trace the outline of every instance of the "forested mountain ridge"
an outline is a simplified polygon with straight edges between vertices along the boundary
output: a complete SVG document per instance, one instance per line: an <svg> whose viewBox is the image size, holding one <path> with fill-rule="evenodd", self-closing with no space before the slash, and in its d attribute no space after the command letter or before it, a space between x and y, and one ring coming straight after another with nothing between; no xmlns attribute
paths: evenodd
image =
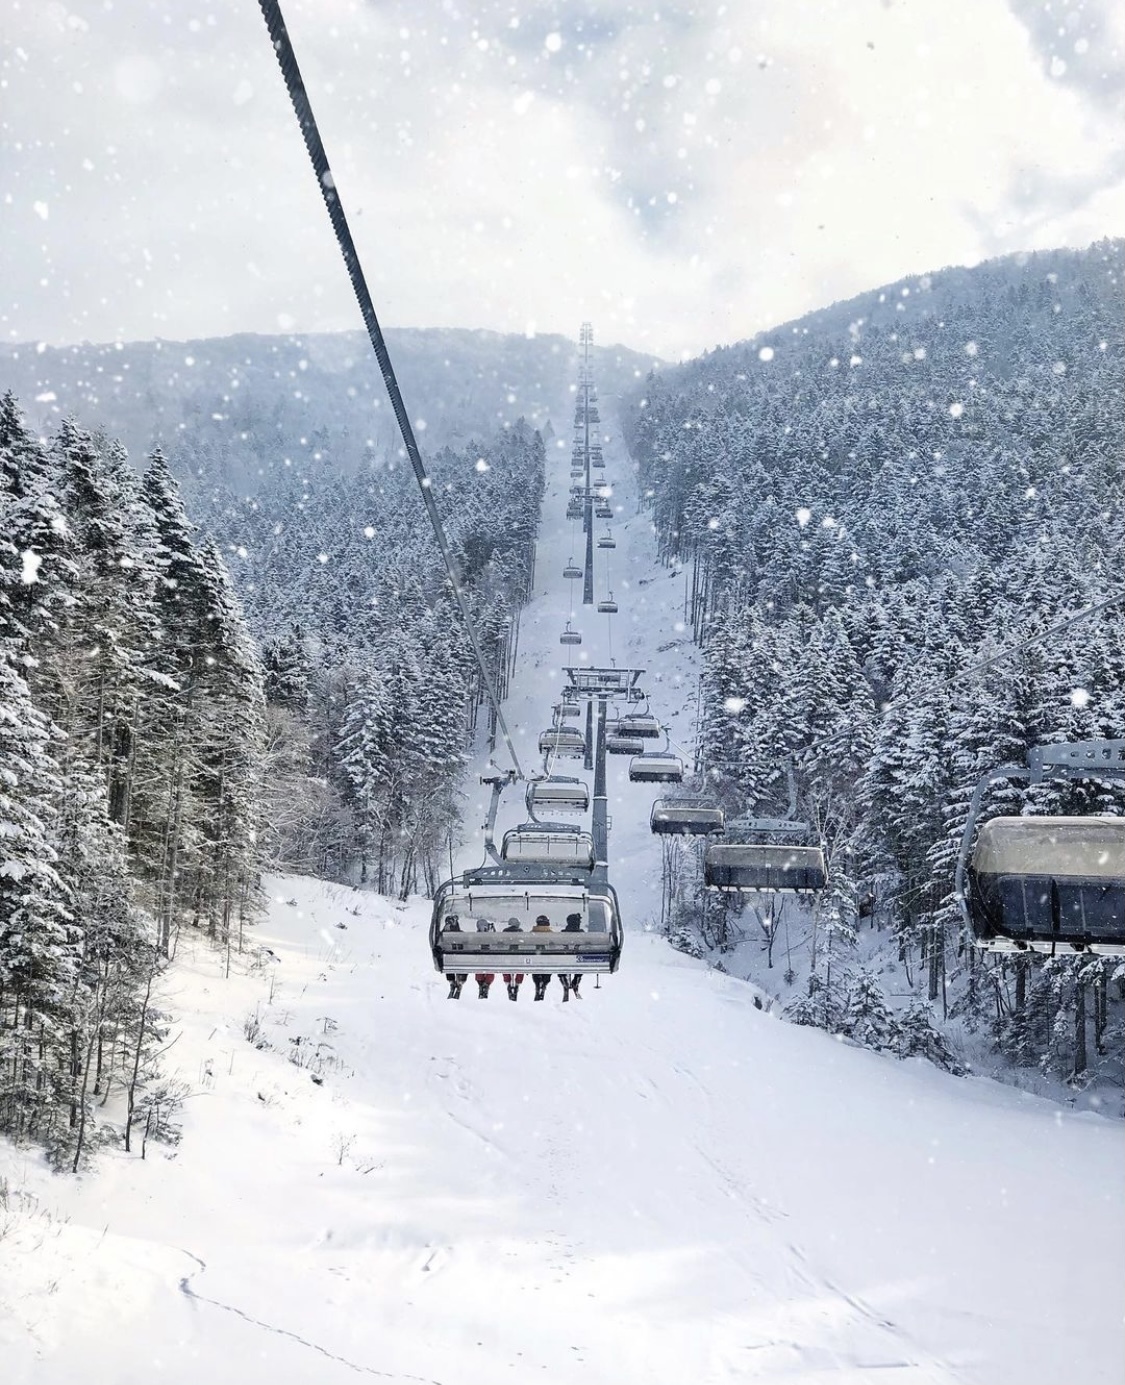
<svg viewBox="0 0 1125 1385"><path fill-rule="evenodd" d="M33 426L49 434L63 415L120 439L131 456L146 456L156 444L164 449L190 503L217 488L239 494L256 493L287 473L315 483L325 474L342 475L399 456L401 445L379 373L363 332L267 336L246 334L184 342L155 341L55 346L39 344L0 345L0 387L14 391ZM574 379L574 343L556 335L517 336L485 331L389 328L386 335L406 401L426 452L463 447L474 438L488 437L521 418L545 431L554 405L567 398ZM619 346L593 350L604 395L621 393L654 367L654 358ZM569 417L554 418L553 427L569 436Z"/></svg>
<svg viewBox="0 0 1125 1385"><path fill-rule="evenodd" d="M1121 587L1125 356L1121 241L1088 249L1021 256L893 285L647 380L627 427L666 560L690 564L693 631L706 653L700 757L707 775L731 808L774 817L786 809L788 765L795 766L800 816L816 824L830 851L829 896L811 915L791 907L778 917L791 944L781 967L772 917L726 905L704 913L698 878L684 862L672 922L684 944L727 949L742 940L739 958L776 989L797 1018L884 1044L892 1027L887 988L919 989L946 1021L988 1035L1011 1060L1068 1075L1089 1071L1088 1014L1097 1064L1120 1063L1122 967L1102 959L985 961L964 940L952 895L952 866L972 787L980 774L1042 742L1125 734L1125 611L1120 606L972 677L958 672ZM1121 795L1102 785L996 791L987 806L1123 810Z"/></svg>

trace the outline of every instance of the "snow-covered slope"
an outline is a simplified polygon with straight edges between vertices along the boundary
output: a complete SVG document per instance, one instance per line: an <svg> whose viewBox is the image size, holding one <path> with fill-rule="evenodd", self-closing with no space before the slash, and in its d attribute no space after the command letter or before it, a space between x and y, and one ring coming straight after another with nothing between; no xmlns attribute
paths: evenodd
<svg viewBox="0 0 1125 1385"><path fill-rule="evenodd" d="M994 1085L855 1049L756 1009L754 988L674 952L648 925L659 907L658 854L646 833L652 789L628 784L623 761L611 761L611 862L629 930L621 972L566 1006L556 985L543 1005L494 995L451 1002L426 950L427 909L309 880L273 880L274 907L254 938L260 950L224 979L224 958L187 941L167 979L169 1003L183 1018L166 1063L191 1086L181 1147L149 1146L145 1163L110 1150L83 1180L49 1179L31 1155L3 1154L11 1184L26 1190L0 1210L0 1369L5 1383L63 1385L75 1380L170 1385L341 1382L363 1377L397 1382L706 1385L741 1381L1110 1385L1125 1359L1125 1202L1121 1125ZM608 475L620 483L613 588L621 604L614 654L648 667L654 707L689 751L694 690L690 649L676 628L683 581L655 568L628 474L611 444ZM530 762L558 680L558 633L570 607L560 573L572 541L563 514L568 447L547 503L536 596L524 619L520 667L508 712ZM575 613L593 662L609 658L607 619Z"/></svg>
<svg viewBox="0 0 1125 1385"><path fill-rule="evenodd" d="M490 1385L497 1381L675 1383L745 1381L1108 1383L1121 1378L1124 1241L1120 1127L980 1080L963 1080L847 1047L756 1010L750 988L671 951L659 937L634 931L623 970L575 1003L464 999L452 1004L425 951L426 910L307 880L278 880L259 967L223 980L221 958L201 948L175 968L173 998L185 1019L169 1061L192 1085L185 1142L175 1151L150 1144L145 1163L113 1153L78 1184L36 1175L29 1159L11 1161L57 1219L8 1213L8 1233L0 1243L0 1341L6 1382L64 1385L75 1380L221 1385L378 1379ZM250 1045L242 1026L257 1015L266 1049Z"/></svg>

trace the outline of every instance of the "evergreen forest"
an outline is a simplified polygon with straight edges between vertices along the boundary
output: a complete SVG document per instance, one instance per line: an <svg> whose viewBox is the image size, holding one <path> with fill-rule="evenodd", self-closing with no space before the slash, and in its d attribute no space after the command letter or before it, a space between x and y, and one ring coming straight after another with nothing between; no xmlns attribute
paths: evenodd
<svg viewBox="0 0 1125 1385"><path fill-rule="evenodd" d="M1076 251L1030 254L901 282L650 378L632 402L627 429L664 560L685 570L687 619L704 656L698 772L733 814L784 818L791 803L827 846L830 888L816 907L758 908L704 895L697 851L666 849L666 924L681 948L736 962L783 1000L790 1017L881 1048L923 1052L949 1068L962 1066L945 1037L958 1031L995 1050L1013 1066L1076 1081L1121 1070L1125 968L1112 958L984 957L968 943L953 896L953 866L977 778L1042 743L1125 736L1125 602L1039 641L1033 636L1122 591L1125 428L1122 242ZM984 812L1125 812L1125 797L1107 781L995 786Z"/></svg>
<svg viewBox="0 0 1125 1385"><path fill-rule="evenodd" d="M215 506L206 535L190 520L169 463L158 449L138 473L118 442L66 419L48 440L30 431L11 392L0 401L0 870L0 1132L45 1145L56 1163L77 1169L97 1143L177 1139L180 1092L160 1075L159 1051L169 1029L157 982L187 928L229 959L261 911L262 869L281 866L339 879L355 877L400 894L431 887L458 818L458 783L482 696L430 533L420 527L414 478L394 463L326 480L314 488L297 479L260 499ZM519 422L487 445L439 454L432 462L456 557L501 683L514 655L520 604L529 589L543 478L543 441ZM236 596L229 573L255 573Z"/></svg>

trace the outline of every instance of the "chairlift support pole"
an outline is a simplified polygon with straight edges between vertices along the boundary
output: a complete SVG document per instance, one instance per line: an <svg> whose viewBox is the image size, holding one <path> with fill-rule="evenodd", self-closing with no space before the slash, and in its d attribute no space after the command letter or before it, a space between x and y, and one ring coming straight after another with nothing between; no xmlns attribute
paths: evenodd
<svg viewBox="0 0 1125 1385"><path fill-rule="evenodd" d="M608 699L603 695L598 698L596 729L596 742L594 766L594 788L592 804L592 834L594 843L595 869L606 873L608 866L608 806L606 768L606 722Z"/></svg>
<svg viewBox="0 0 1125 1385"><path fill-rule="evenodd" d="M585 322L582 327L583 369L583 406L585 481L586 492L584 521L586 545L583 594L583 605L594 604L594 557L593 502L590 443L589 394L589 349L592 336L592 325Z"/></svg>
<svg viewBox="0 0 1125 1385"><path fill-rule="evenodd" d="M516 770L481 776L480 783L491 786L491 796L488 813L484 827L484 843L486 854L494 859L498 864L502 864L502 859L496 848L494 837L499 804L504 789L520 777Z"/></svg>

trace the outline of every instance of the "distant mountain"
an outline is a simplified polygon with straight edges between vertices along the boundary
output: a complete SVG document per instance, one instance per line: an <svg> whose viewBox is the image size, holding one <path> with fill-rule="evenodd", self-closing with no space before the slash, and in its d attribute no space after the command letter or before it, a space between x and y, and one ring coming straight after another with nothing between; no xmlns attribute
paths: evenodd
<svg viewBox="0 0 1125 1385"><path fill-rule="evenodd" d="M917 350L923 336L944 331L952 337L964 322L973 322L973 337L982 355L987 345L990 373L1006 377L1014 365L1027 368L1029 338L1038 332L1047 340L1058 328L1058 320L1079 318L1102 301L1120 302L1123 290L1125 239L1105 239L1083 250L1066 248L1009 254L972 267L954 266L903 278L808 313L732 345L720 347L673 370L671 378L687 380L717 357L732 365L741 361L759 370L759 360L778 372L781 363L807 355L809 341L825 346L827 359L835 355L847 374L853 367L852 354L863 355L861 343L868 339L901 341L900 352Z"/></svg>
<svg viewBox="0 0 1125 1385"><path fill-rule="evenodd" d="M395 454L399 444L385 389L364 333L352 332L303 336L240 335L186 342L153 341L56 347L33 344L0 347L0 390L13 389L30 424L46 434L66 415L121 439L136 461L159 443L174 459L187 443L197 486L223 485L237 492L256 492L271 473L322 474L327 459L333 472L352 473L364 460L377 462ZM568 434L571 420L566 405L576 377L576 345L558 335L527 337L485 331L391 329L386 335L406 402L425 452L484 438L523 416L532 427ZM655 358L620 347L595 347L594 366L603 397L621 393L649 373Z"/></svg>

